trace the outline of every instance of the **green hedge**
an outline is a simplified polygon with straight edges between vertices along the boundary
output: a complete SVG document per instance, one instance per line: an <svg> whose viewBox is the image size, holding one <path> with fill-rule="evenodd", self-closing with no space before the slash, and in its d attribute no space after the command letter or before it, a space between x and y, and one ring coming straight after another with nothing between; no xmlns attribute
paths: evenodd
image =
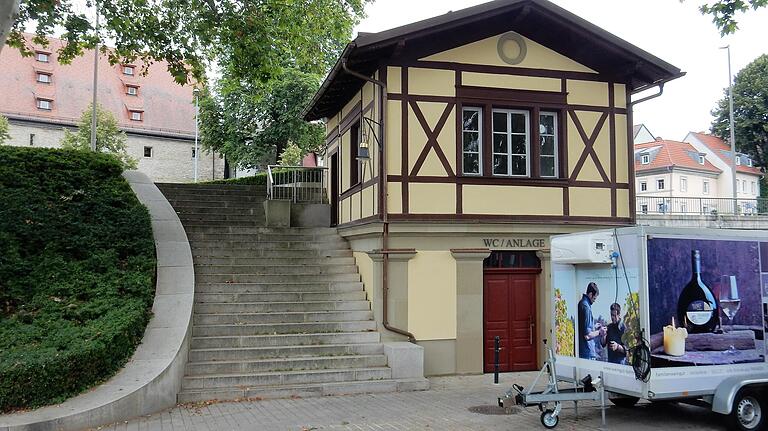
<svg viewBox="0 0 768 431"><path fill-rule="evenodd" d="M127 361L139 342L150 316L154 292L155 255L149 215L121 175L121 165L111 156L80 151L0 147L0 299L0 411L29 408L60 402L110 377Z"/></svg>
<svg viewBox="0 0 768 431"><path fill-rule="evenodd" d="M218 180L204 182L201 184L223 184L246 185L267 185L267 174L264 172L258 173L253 176L242 177L238 178Z"/></svg>

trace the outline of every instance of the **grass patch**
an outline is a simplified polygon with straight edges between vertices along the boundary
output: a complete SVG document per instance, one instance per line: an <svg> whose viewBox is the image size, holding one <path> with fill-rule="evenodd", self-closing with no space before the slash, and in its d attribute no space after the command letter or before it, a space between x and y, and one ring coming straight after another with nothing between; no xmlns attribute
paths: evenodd
<svg viewBox="0 0 768 431"><path fill-rule="evenodd" d="M127 361L140 341L150 316L154 293L155 255L149 212L138 200L121 174L122 166L111 156L82 151L0 147L0 245L0 393L0 411L31 408L62 401L110 377Z"/></svg>

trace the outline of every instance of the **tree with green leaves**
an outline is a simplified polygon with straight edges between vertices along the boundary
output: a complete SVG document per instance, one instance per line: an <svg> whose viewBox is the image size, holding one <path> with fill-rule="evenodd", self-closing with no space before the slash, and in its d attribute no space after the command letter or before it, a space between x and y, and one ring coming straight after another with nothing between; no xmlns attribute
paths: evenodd
<svg viewBox="0 0 768 431"><path fill-rule="evenodd" d="M9 128L9 124L7 118L1 114L0 115L0 145L3 145L6 141L10 139Z"/></svg>
<svg viewBox="0 0 768 431"><path fill-rule="evenodd" d="M735 75L733 86L734 123L734 131L737 150L750 155L757 167L768 167L768 55L764 54L753 61ZM724 98L719 100L712 112L714 119L711 128L713 134L725 140L730 142L730 129L728 88L724 88Z"/></svg>
<svg viewBox="0 0 768 431"><path fill-rule="evenodd" d="M127 153L127 138L124 132L120 130L117 120L112 113L97 105L96 148L97 151L113 155L122 163L125 169L136 169L139 162ZM78 124L77 130L73 133L65 128L65 135L61 142L63 148L90 151L91 128L92 116L92 104L83 113Z"/></svg>
<svg viewBox="0 0 768 431"><path fill-rule="evenodd" d="M736 14L746 12L750 9L755 10L768 6L768 0L719 0L712 2L708 2L698 8L704 14L708 14L712 16L712 21L720 31L722 36L735 33L738 28L738 23L736 20Z"/></svg>
<svg viewBox="0 0 768 431"><path fill-rule="evenodd" d="M4 38L10 28L7 44L20 50L25 55L32 55L32 42L45 46L56 28L63 28L64 45L56 54L60 62L69 63L86 49L91 49L108 41L115 48L101 50L113 63L140 60L147 64L156 61L166 61L170 72L178 82L203 81L207 65L213 60L228 67L233 76L262 82L280 71L285 64L304 70L316 71L337 55L338 41L347 38L354 23L363 13L366 0L219 0L86 0L85 4L92 12L97 4L102 26L97 30L94 20L73 6L76 0L32 1L3 0L0 9L0 50ZM21 31L31 25L35 25L35 36L32 41L26 39Z"/></svg>
<svg viewBox="0 0 768 431"><path fill-rule="evenodd" d="M217 86L215 95L204 92L200 107L200 134L205 147L224 154L230 162L244 168L250 168L274 162L292 142L300 151L299 158L308 152L319 149L324 140L324 128L321 124L305 122L301 116L302 111L320 86L320 76L290 68L265 83L242 82L225 72Z"/></svg>

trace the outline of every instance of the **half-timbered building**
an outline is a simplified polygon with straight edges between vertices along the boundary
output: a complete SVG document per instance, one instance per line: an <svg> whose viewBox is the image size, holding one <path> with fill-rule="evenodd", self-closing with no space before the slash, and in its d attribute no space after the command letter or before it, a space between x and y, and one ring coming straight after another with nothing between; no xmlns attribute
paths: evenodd
<svg viewBox="0 0 768 431"><path fill-rule="evenodd" d="M493 337L501 337L501 370L535 370L544 358L541 340L549 337L552 317L549 253L549 235L635 223L632 133L632 95L684 75L677 68L545 0L499 0L378 33L362 33L347 46L305 113L306 120L324 119L327 129L325 163L330 169L331 218L341 234L349 240L378 322L392 334L404 334L425 348L425 374L479 373L493 369Z"/></svg>

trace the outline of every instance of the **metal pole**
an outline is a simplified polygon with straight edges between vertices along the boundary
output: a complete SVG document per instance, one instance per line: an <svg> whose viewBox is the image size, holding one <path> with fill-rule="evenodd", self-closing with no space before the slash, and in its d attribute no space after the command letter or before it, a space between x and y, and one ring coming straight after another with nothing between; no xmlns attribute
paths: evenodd
<svg viewBox="0 0 768 431"><path fill-rule="evenodd" d="M195 88L193 91L195 99L195 139L194 170L194 182L197 183L198 181L198 161L199 157L198 138L198 128L199 100L199 89Z"/></svg>
<svg viewBox="0 0 768 431"><path fill-rule="evenodd" d="M494 384L497 385L499 384L499 364L500 342L500 337L495 335L494 340Z"/></svg>
<svg viewBox="0 0 768 431"><path fill-rule="evenodd" d="M736 161L735 131L734 126L733 91L733 84L731 68L730 45L720 48L727 50L728 61L729 89L729 117L730 122L729 126L730 132L731 159L732 179L733 207L733 214L736 214L737 208Z"/></svg>
<svg viewBox="0 0 768 431"><path fill-rule="evenodd" d="M92 151L96 151L97 137L97 91L98 69L99 46L98 41L94 49L93 87L92 112L90 146ZM97 35L99 30L99 17L98 2L95 2L96 14L96 24L95 24Z"/></svg>

